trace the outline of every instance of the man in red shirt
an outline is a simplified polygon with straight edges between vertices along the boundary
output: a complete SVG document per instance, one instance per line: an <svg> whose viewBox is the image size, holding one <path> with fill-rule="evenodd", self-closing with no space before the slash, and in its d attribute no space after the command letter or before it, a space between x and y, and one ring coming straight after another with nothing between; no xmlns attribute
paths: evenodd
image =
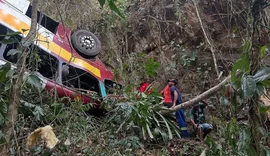
<svg viewBox="0 0 270 156"><path fill-rule="evenodd" d="M167 84L163 90L162 90L161 94L163 95L164 99L163 98L164 102L163 104L165 104L163 105L169 108L173 105L172 104L171 92L170 88Z"/></svg>

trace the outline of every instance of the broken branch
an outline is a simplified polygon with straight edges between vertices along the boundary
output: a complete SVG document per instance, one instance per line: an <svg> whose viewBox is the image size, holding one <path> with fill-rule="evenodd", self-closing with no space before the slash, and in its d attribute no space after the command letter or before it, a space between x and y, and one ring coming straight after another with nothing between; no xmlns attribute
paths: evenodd
<svg viewBox="0 0 270 156"><path fill-rule="evenodd" d="M215 86L213 87L201 94L192 99L181 104L176 106L175 107L174 109L170 110L161 111L162 114L167 114L173 112L175 112L179 110L187 107L192 106L203 100L208 98L214 94L221 89L222 89L223 86L230 80L231 76L226 77L222 82L221 82Z"/></svg>

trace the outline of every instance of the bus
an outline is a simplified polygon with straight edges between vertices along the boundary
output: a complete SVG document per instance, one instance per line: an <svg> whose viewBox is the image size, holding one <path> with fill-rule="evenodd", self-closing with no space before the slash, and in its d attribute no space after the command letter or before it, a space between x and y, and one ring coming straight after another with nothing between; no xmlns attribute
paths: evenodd
<svg viewBox="0 0 270 156"><path fill-rule="evenodd" d="M48 16L38 11L37 16L37 33L35 43L31 46L35 53L27 58L27 70L32 71L36 71L40 74L40 78L42 81L42 90L56 91L59 97L70 97L71 99L80 98L84 104L93 103L97 105L101 104L92 96L96 96L102 99L108 95L113 88L117 87L121 87L121 85L113 81L113 73L108 69L106 67L97 56L101 51L101 43L97 37L92 32L85 30L78 30L72 31L61 23L54 20ZM32 11L32 6L28 0L0 0L0 34L9 34L15 32L20 32L22 33L13 37L19 41L26 36L30 28ZM17 48L19 44L18 42L11 43L1 42L12 37L9 35L8 35L0 37L0 65L3 65L8 62L12 63L15 67L18 59L17 55L10 55L10 51Z"/></svg>

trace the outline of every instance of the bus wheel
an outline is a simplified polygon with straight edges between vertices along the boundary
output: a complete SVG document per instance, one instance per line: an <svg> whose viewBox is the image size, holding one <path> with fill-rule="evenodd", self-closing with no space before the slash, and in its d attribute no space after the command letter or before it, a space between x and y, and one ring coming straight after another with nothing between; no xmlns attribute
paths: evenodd
<svg viewBox="0 0 270 156"><path fill-rule="evenodd" d="M79 30L72 33L71 40L74 47L78 52L80 55L86 58L92 58L99 54L99 53L101 50L101 43L97 37L92 33L88 31L84 30Z"/></svg>

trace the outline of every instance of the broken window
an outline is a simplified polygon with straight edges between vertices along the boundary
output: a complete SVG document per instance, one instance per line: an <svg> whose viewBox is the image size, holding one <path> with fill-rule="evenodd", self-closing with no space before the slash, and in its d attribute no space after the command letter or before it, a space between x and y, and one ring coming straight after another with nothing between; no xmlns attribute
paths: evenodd
<svg viewBox="0 0 270 156"><path fill-rule="evenodd" d="M37 71L43 76L47 78L52 80L56 80L57 76L58 66L59 62L57 58L43 50L42 49L35 46L32 51L30 55L27 60L27 68L31 71Z"/></svg>
<svg viewBox="0 0 270 156"><path fill-rule="evenodd" d="M51 18L45 15L39 11L37 13L37 20L40 25L44 27L48 30L52 32L53 33L55 33L59 23ZM30 4L26 13L26 14L30 19L32 15L32 7Z"/></svg>
<svg viewBox="0 0 270 156"><path fill-rule="evenodd" d="M0 35L4 35L7 34L7 28L4 26L0 25ZM6 36L0 36L0 41L2 41L5 37ZM1 46L1 42L0 44Z"/></svg>
<svg viewBox="0 0 270 156"><path fill-rule="evenodd" d="M82 92L87 93L90 91L96 92L96 93L100 94L99 83L99 81L93 76L89 73L78 68L71 66L72 65L63 64L62 69L62 81L63 85L70 87L74 89Z"/></svg>
<svg viewBox="0 0 270 156"><path fill-rule="evenodd" d="M14 50L18 48L18 44L19 45L22 38L21 36L17 35L15 36L10 36L9 38L7 37L6 36L5 41L6 39L10 41L12 41L12 43L5 45L5 49L3 55L4 59L12 63L17 63L18 57L18 53L14 54L10 53L10 51L14 49Z"/></svg>
<svg viewBox="0 0 270 156"><path fill-rule="evenodd" d="M110 80L104 80L105 88L106 88L106 92L107 94L111 94L116 93L116 92L121 90L122 88L122 86L121 85L114 82Z"/></svg>

